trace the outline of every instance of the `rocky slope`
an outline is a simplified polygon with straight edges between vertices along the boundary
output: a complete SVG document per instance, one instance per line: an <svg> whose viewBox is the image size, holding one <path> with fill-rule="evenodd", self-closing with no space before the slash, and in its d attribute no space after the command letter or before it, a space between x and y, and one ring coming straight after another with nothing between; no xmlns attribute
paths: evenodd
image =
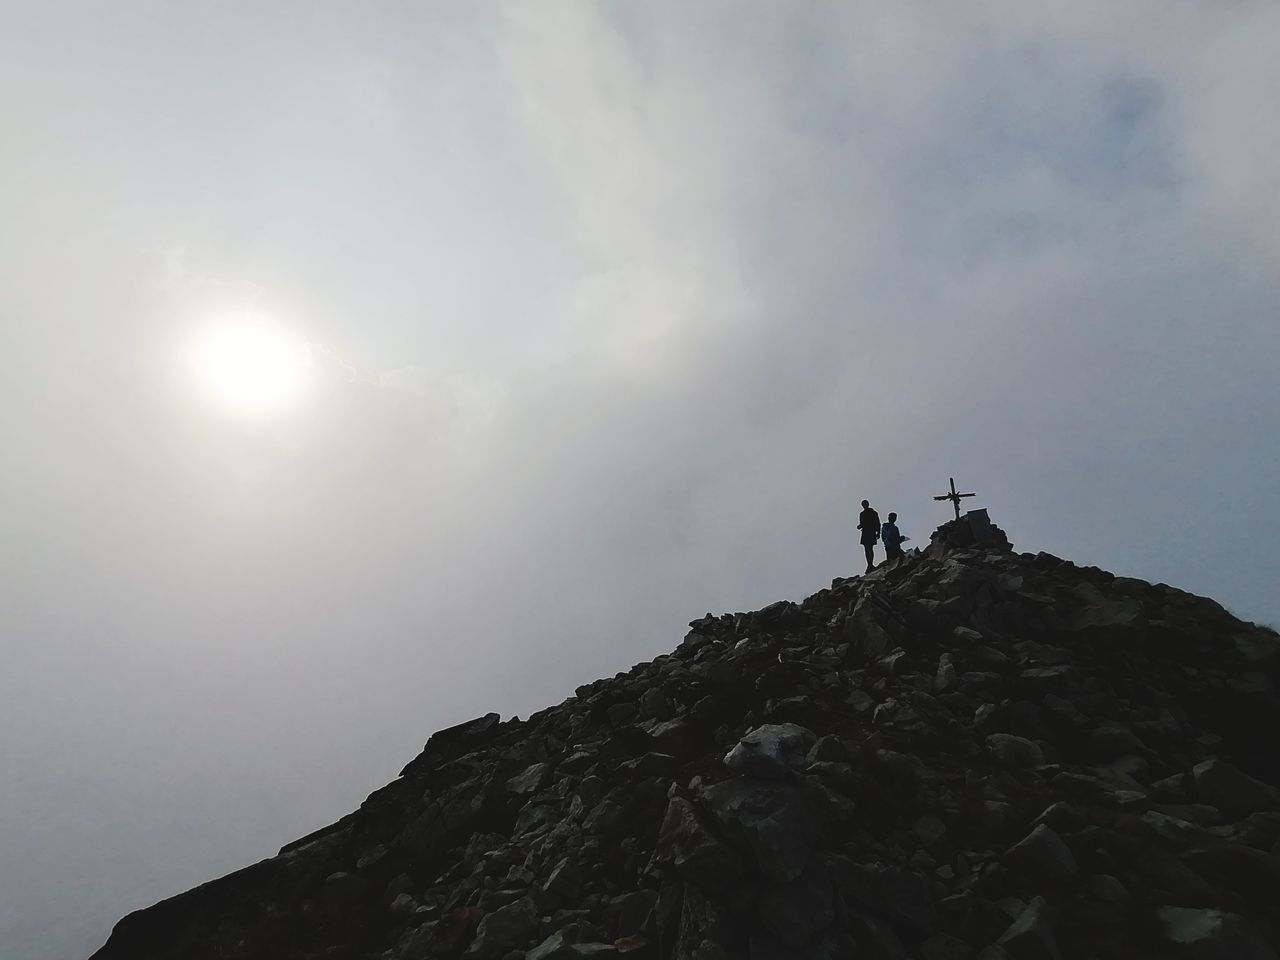
<svg viewBox="0 0 1280 960"><path fill-rule="evenodd" d="M580 688L565 703L522 720L487 716L435 734L402 774L343 820L288 845L276 856L124 918L93 960L374 960L561 960L565 958L921 958L925 960L1095 958L1275 959L1280 944L1280 762L1271 742L1280 726L1280 637L1234 618L1213 601L1040 554L1015 554L997 528L992 542L976 545L964 520L941 527L926 552L793 603L696 620L676 652Z"/></svg>

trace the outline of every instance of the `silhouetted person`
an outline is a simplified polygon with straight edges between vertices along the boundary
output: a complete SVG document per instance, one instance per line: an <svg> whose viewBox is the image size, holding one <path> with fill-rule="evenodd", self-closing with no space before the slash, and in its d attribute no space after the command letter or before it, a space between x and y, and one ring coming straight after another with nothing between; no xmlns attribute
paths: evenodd
<svg viewBox="0 0 1280 960"><path fill-rule="evenodd" d="M874 546L880 537L880 521L878 513L870 507L869 501L863 499L862 504L863 509L859 515L858 529L862 531L860 541L864 547L867 563L867 573L874 569Z"/></svg>
<svg viewBox="0 0 1280 960"><path fill-rule="evenodd" d="M902 536L896 524L897 514L890 511L887 521L881 527L881 538L884 544L886 555L886 561L900 558L904 556L901 543L910 538Z"/></svg>

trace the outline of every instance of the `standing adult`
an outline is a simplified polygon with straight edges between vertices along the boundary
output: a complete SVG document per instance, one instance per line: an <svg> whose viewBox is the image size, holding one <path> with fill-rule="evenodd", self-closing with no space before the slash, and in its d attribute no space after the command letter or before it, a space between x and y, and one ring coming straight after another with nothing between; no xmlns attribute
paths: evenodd
<svg viewBox="0 0 1280 960"><path fill-rule="evenodd" d="M860 541L864 548L867 562L867 573L874 569L874 546L879 539L881 526L878 513L870 506L869 501L864 499L861 504L863 508L859 516L858 528L861 532Z"/></svg>

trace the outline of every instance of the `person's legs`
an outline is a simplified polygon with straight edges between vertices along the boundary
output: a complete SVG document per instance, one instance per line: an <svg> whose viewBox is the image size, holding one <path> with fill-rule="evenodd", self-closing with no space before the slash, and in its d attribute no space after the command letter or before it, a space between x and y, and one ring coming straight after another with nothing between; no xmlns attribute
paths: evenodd
<svg viewBox="0 0 1280 960"><path fill-rule="evenodd" d="M874 544L870 543L863 543L867 562L867 572L871 571L874 567L874 556L873 552L874 548Z"/></svg>

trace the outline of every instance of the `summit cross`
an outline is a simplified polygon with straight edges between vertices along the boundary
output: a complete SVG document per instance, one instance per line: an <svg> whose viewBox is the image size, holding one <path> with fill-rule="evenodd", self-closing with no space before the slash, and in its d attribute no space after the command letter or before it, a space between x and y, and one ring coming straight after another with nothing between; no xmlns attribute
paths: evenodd
<svg viewBox="0 0 1280 960"><path fill-rule="evenodd" d="M946 500L951 501L955 512L955 519L960 519L960 499L975 496L977 495L973 493L957 493L954 481L954 478L949 478L950 482L950 493L932 497L936 501L941 501Z"/></svg>

